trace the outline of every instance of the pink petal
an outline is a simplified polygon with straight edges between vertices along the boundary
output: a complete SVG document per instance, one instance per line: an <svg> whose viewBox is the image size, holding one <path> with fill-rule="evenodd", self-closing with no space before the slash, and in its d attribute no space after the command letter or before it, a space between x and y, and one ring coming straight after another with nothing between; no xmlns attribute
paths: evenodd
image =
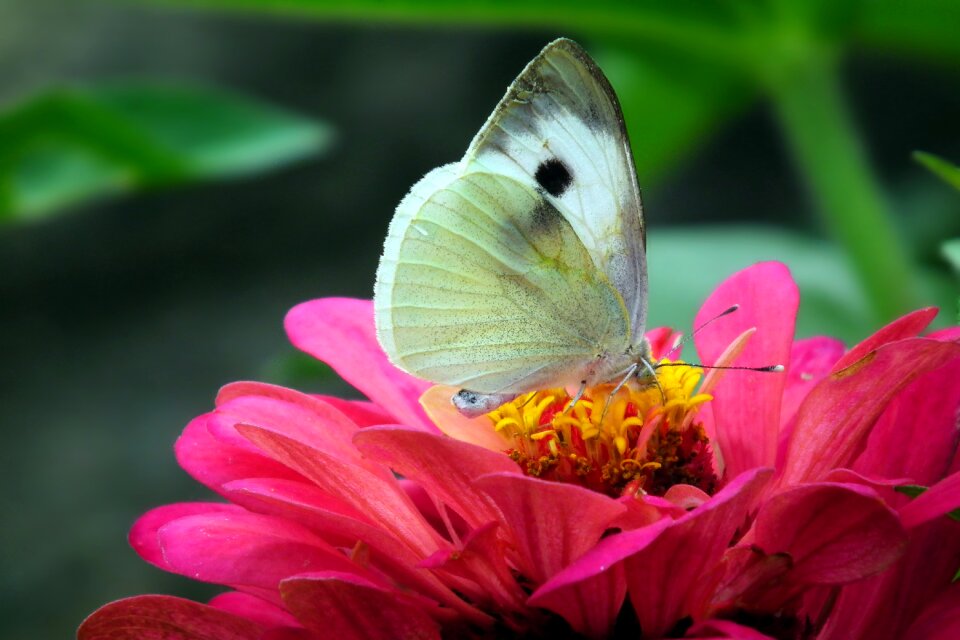
<svg viewBox="0 0 960 640"><path fill-rule="evenodd" d="M331 405L316 397L281 387L259 383L243 382L224 386L217 399L216 421L211 422L210 428L215 435L223 439L232 438L240 445L246 444L243 437L235 433L234 426L239 423L254 425L283 435L342 460L351 462L360 466L367 466L352 444L352 436L359 431L359 427Z"/></svg>
<svg viewBox="0 0 960 640"><path fill-rule="evenodd" d="M454 608L462 607L463 603L432 574L418 570L414 567L423 558L386 528L374 525L350 505L323 493L315 487L293 482L268 479L249 479L232 483L225 487L229 496L237 502L256 512L278 517L305 525L329 543L339 548L354 548L360 541L369 547L369 563L397 583L422 592Z"/></svg>
<svg viewBox="0 0 960 640"><path fill-rule="evenodd" d="M706 605L707 595L703 578L719 561L730 542L745 523L746 518L767 485L773 473L768 469L754 469L740 475L713 497L711 501L676 521L649 545L627 558L625 564L629 595L645 635L656 637L666 634L680 619L691 615L696 619Z"/></svg>
<svg viewBox="0 0 960 640"><path fill-rule="evenodd" d="M235 591L230 591L218 595L211 599L208 604L218 609L253 621L266 628L277 627L296 627L300 624L292 615L282 608L262 599L249 594Z"/></svg>
<svg viewBox="0 0 960 640"><path fill-rule="evenodd" d="M77 633L77 640L259 640L262 628L257 623L210 606L171 596L146 595L119 600L103 606L88 617L82 624Z"/></svg>
<svg viewBox="0 0 960 640"><path fill-rule="evenodd" d="M757 331L736 364L746 366L788 365L799 297L797 288L787 268L779 263L761 263L733 275L720 285L703 305L695 320L697 327L736 303L740 305L739 310L715 322L698 334L695 339L698 351L705 364L713 363L733 340L746 330L756 326ZM781 398L786 380L785 374L730 371L717 386L711 405L719 444L724 456L727 477L734 477L746 469L774 465L780 420Z"/></svg>
<svg viewBox="0 0 960 640"><path fill-rule="evenodd" d="M258 452L254 452L251 446L242 447L225 443L213 437L207 427L211 414L206 414L191 421L176 442L174 449L178 463L192 477L209 488L222 494L222 485L238 478L255 477L270 477L290 479L303 479L299 474Z"/></svg>
<svg viewBox="0 0 960 640"><path fill-rule="evenodd" d="M506 544L498 534L499 523L491 522L468 533L459 549L438 552L420 563L420 567L449 574L465 579L459 587L471 601L481 605L494 606L502 611L523 612L527 595L517 582L506 559L507 553Z"/></svg>
<svg viewBox="0 0 960 640"><path fill-rule="evenodd" d="M147 562L164 570L172 571L163 556L158 537L158 530L169 522L183 517L202 514L231 513L244 513L243 509L234 505L218 503L178 503L154 508L143 515L136 521L128 535L128 541L137 554Z"/></svg>
<svg viewBox="0 0 960 640"><path fill-rule="evenodd" d="M298 576L284 581L281 586L282 597L286 605L304 625L325 637L341 640L440 640L439 627L419 603L399 592L383 588L355 575L331 572Z"/></svg>
<svg viewBox="0 0 960 640"><path fill-rule="evenodd" d="M474 483L482 475L495 472L520 474L519 467L506 455L494 452L444 436L397 427L372 427L359 432L355 438L356 447L367 456L378 460L389 466L393 471L420 484L431 495L439 499L456 512L470 525L476 527L499 518L499 513L490 500Z"/></svg>
<svg viewBox="0 0 960 640"><path fill-rule="evenodd" d="M652 356L656 359L667 357L677 358L675 354L668 356L678 341L682 338L682 334L674 331L668 327L659 327L648 330L645 335L650 344L651 352Z"/></svg>
<svg viewBox="0 0 960 640"><path fill-rule="evenodd" d="M908 477L914 484L931 485L942 479L949 469L960 435L957 418L960 401L960 357L942 367L919 376L892 399L871 431L864 451L854 462L853 468L867 476ZM904 496L900 502L908 501Z"/></svg>
<svg viewBox="0 0 960 640"><path fill-rule="evenodd" d="M248 513L221 513L187 516L170 522L159 529L158 534L165 558L171 570L197 580L221 584L275 589L283 579L306 570L333 570L358 573L362 570L341 553L307 530L289 521Z"/></svg>
<svg viewBox="0 0 960 640"><path fill-rule="evenodd" d="M494 500L501 511L507 528L516 542L521 571L527 579L536 584L542 583L595 545L614 519L626 511L624 506L608 496L571 484L552 482L510 473L487 475L477 480L476 485Z"/></svg>
<svg viewBox="0 0 960 640"><path fill-rule="evenodd" d="M956 509L960 508L960 472L951 475L931 487L919 496L899 509L904 527L913 528Z"/></svg>
<svg viewBox="0 0 960 640"><path fill-rule="evenodd" d="M361 428L369 426L394 423L396 419L388 412L378 405L370 401L347 400L333 396L323 395L316 395L315 397L325 403L332 406L348 418L352 422Z"/></svg>
<svg viewBox="0 0 960 640"><path fill-rule="evenodd" d="M429 384L400 371L390 363L376 339L371 301L343 298L325 298L300 304L289 311L284 322L290 341L298 348L328 364L345 380L392 414L398 422L416 427L431 428L430 423L417 402Z"/></svg>
<svg viewBox="0 0 960 640"><path fill-rule="evenodd" d="M459 390L453 387L442 385L434 385L425 391L420 400L421 405L432 422L445 434L455 439L472 444L500 453L512 446L493 429L490 418L484 415L476 418L469 418L462 415L451 402L451 398Z"/></svg>
<svg viewBox="0 0 960 640"><path fill-rule="evenodd" d="M350 504L367 518L388 530L424 555L428 555L437 549L438 536L416 508L391 474L374 474L363 468L345 463L330 455L289 438L284 435L249 425L238 425L237 430L245 437L279 461L292 468L319 486L324 492ZM357 433L366 433L368 429Z"/></svg>
<svg viewBox="0 0 960 640"><path fill-rule="evenodd" d="M632 602L646 637L657 637L667 632L680 619L706 606L706 594L697 592L703 588L703 578L715 565L770 480L772 473L770 469L755 469L740 475L714 496L710 502L676 520L663 519L648 526L605 537L593 548L545 583L531 596L530 604L551 609L563 615L564 596L580 583L624 566Z"/></svg>
<svg viewBox="0 0 960 640"><path fill-rule="evenodd" d="M782 401L780 423L782 430L790 422L805 397L830 371L835 363L843 354L845 347L839 340L827 337L815 337L796 341L792 344L789 369L786 373L786 384Z"/></svg>
<svg viewBox="0 0 960 640"><path fill-rule="evenodd" d="M812 390L798 411L790 440L784 449L786 458L782 465L781 485L820 480L832 469L849 466L864 447L871 427L892 398L916 377L939 367L960 355L960 344L946 343L920 338L910 338L882 346L854 364L831 374Z"/></svg>
<svg viewBox="0 0 960 640"><path fill-rule="evenodd" d="M927 606L909 628L905 636L905 640L954 640L960 636L960 584L954 584Z"/></svg>
<svg viewBox="0 0 960 640"><path fill-rule="evenodd" d="M895 320L855 346L835 363L834 371L838 371L853 364L880 346L896 341L917 336L927 327L937 314L937 308L929 307L911 312Z"/></svg>
<svg viewBox="0 0 960 640"><path fill-rule="evenodd" d="M608 570L590 576L576 582L562 585L557 583L546 589L539 590L527 600L529 605L550 610L562 616L574 630L588 638L599 639L610 637L618 616L622 608L627 589L625 573L622 563L618 563Z"/></svg>
<svg viewBox="0 0 960 640"><path fill-rule="evenodd" d="M800 584L842 584L858 580L885 570L902 555L907 543L906 533L897 516L874 492L864 486L821 483L802 485L784 490L771 497L760 510L754 523L752 543L768 554L789 553L793 564L789 574L790 580Z"/></svg>
<svg viewBox="0 0 960 640"><path fill-rule="evenodd" d="M905 554L892 568L876 576L843 587L818 640L846 640L850 638L904 638L907 628L928 604L950 587L954 575L960 562L960 524L946 518L940 518L910 530L910 541Z"/></svg>
<svg viewBox="0 0 960 640"><path fill-rule="evenodd" d="M502 514L503 519L516 542L522 569L526 577L536 583L542 582L569 564L595 545L603 534L626 510L623 504L612 498L571 484L549 482L511 472L486 475L476 480L476 485L493 499Z"/></svg>

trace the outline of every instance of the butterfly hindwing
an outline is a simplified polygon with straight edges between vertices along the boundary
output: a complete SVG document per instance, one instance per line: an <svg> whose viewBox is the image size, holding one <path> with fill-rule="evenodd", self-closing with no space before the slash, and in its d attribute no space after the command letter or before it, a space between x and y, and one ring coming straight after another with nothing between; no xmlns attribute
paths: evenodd
<svg viewBox="0 0 960 640"><path fill-rule="evenodd" d="M622 299L604 274L596 270L589 254L567 220L535 190L507 176L478 172L458 176L450 165L430 173L401 205L389 234L378 277L375 299L380 340L395 364L420 377L485 393L515 392L565 383L570 372L587 368L601 349L628 331L628 320Z"/></svg>

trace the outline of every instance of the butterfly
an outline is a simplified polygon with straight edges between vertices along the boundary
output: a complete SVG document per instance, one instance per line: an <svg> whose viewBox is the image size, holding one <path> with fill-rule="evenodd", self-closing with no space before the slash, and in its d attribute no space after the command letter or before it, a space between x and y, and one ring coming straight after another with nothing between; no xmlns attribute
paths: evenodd
<svg viewBox="0 0 960 640"><path fill-rule="evenodd" d="M579 384L585 386L625 379L641 365L650 370L650 346L644 337L648 289L642 204L631 150L619 101L605 75L580 45L564 37L549 43L520 73L459 161L436 168L415 184L398 206L390 225L376 277L374 303L377 338L393 365L417 377L463 389L452 398L461 413L479 416L527 391Z"/></svg>

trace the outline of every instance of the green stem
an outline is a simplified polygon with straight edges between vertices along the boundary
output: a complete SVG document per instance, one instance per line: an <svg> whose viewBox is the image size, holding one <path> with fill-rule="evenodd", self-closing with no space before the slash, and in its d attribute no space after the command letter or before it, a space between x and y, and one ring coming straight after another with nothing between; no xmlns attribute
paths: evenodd
<svg viewBox="0 0 960 640"><path fill-rule="evenodd" d="M887 204L861 144L840 88L836 65L828 56L813 56L797 62L770 84L777 114L795 162L811 187L817 205L829 230L845 249L876 313L885 321L919 306L912 265L901 243Z"/></svg>

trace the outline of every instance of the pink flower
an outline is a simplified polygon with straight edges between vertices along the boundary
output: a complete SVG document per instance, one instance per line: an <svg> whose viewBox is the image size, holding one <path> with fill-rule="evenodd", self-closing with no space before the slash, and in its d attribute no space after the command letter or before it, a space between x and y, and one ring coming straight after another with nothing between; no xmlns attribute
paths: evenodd
<svg viewBox="0 0 960 640"><path fill-rule="evenodd" d="M698 390L696 370L665 365L658 388L622 391L608 402L594 389L582 408L560 413L564 390L549 391L471 422L435 401L447 392L428 387L391 367L375 342L370 302L330 298L298 305L286 318L293 344L326 362L373 402L348 401L255 383L236 383L221 390L215 410L192 421L176 444L180 466L228 502L175 504L152 510L130 531L131 544L144 559L166 570L232 588L206 605L166 596L140 596L108 604L87 618L77 635L83 640L134 638L246 639L544 637L574 632L586 637L805 638L944 638L960 636L960 591L950 581L960 564L960 530L944 514L960 506L957 410L960 398L960 329L918 337L935 312L923 309L898 320L849 351L828 337L793 341L798 294L785 266L763 263L732 276L705 303L697 322L737 302L742 309L712 325L696 338L703 361L788 365L785 374L734 372L708 375ZM903 483L933 487L913 500L892 490ZM649 334L658 354L671 342L668 330Z"/></svg>

